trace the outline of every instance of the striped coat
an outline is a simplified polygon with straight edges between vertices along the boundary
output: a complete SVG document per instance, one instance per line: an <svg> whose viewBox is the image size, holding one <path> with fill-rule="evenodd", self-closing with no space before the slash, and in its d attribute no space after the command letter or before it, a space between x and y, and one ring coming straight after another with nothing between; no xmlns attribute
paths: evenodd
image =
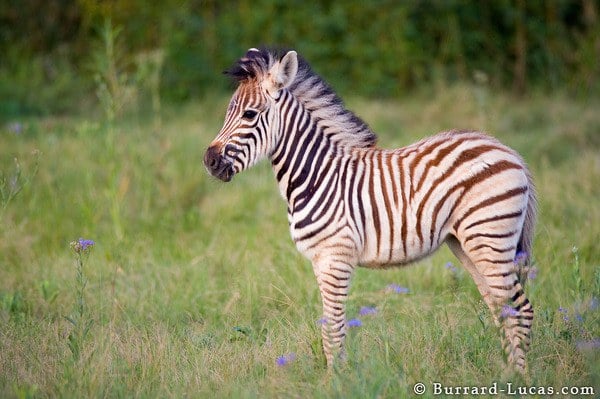
<svg viewBox="0 0 600 399"><path fill-rule="evenodd" d="M229 72L240 84L230 103L223 128L206 151L204 162L211 175L226 181L263 158L270 159L282 196L287 202L291 236L300 252L311 260L323 302L323 345L328 364L332 364L336 355L342 355L346 329L345 304L353 271L356 266L379 268L408 263L425 257L445 242L473 277L497 324L502 327L504 346L510 363L519 371L526 371L525 352L528 348L533 310L523 290L525 272L529 262L535 217L535 192L529 172L518 154L495 139L479 132L444 132L404 148L389 150L376 147L376 137L365 122L346 109L331 88L293 51L282 54L252 48ZM518 253L524 254L522 263L514 263Z"/></svg>

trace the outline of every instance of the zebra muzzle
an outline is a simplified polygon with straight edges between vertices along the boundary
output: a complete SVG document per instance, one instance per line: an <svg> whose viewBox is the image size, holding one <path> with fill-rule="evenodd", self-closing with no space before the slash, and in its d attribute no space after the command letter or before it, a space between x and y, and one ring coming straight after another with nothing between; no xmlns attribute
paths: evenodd
<svg viewBox="0 0 600 399"><path fill-rule="evenodd" d="M204 158L204 164L208 172L213 176L225 182L229 182L232 178L234 174L233 165L231 162L223 157L216 146L210 146L206 151Z"/></svg>

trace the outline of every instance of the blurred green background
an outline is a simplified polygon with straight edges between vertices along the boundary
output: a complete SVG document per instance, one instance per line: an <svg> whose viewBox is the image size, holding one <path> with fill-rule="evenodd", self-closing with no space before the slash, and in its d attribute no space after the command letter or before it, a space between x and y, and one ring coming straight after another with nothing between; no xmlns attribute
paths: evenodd
<svg viewBox="0 0 600 399"><path fill-rule="evenodd" d="M106 33L114 33L114 77L121 79L120 85L137 84L148 76L148 70L160 66L155 81L162 99L175 102L198 98L228 87L219 74L248 48L263 45L291 47L299 51L340 93L374 97L396 97L424 85L468 80L489 84L495 89L506 89L522 95L534 90L566 90L578 96L587 96L600 88L600 42L599 3L595 0L501 0L495 1L423 0L403 1L381 0L316 1L286 0L168 0L157 2L141 0L3 0L0 5L0 117L5 119L20 115L45 115L94 108L98 79L106 73L99 66L98 54L106 55Z"/></svg>

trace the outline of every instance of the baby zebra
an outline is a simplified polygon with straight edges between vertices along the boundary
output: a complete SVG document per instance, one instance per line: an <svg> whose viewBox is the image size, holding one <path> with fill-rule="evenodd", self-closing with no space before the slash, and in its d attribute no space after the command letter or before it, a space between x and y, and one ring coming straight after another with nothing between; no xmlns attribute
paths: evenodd
<svg viewBox="0 0 600 399"><path fill-rule="evenodd" d="M282 52L252 48L228 72L239 84L229 104L223 128L205 152L204 163L210 174L225 182L265 157L270 160L281 194L286 201L291 235L299 251L311 261L321 294L325 322L322 327L323 348L329 367L337 356L342 356L346 329L345 304L353 271L358 266L376 268L405 264L428 256L445 242L471 275L503 334L503 343L510 365L522 374L526 372L525 353L529 345L534 311L523 290L530 258L536 207L534 186L526 166L519 155L493 138L479 132L455 131L441 133L404 148L388 150L376 147L376 137L365 122L345 108L341 100L295 51ZM521 262L514 262L518 253Z"/></svg>

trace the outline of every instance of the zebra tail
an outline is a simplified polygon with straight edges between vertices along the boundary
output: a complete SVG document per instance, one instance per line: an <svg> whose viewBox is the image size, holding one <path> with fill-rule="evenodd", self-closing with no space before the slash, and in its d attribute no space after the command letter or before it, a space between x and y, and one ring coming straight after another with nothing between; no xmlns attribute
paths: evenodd
<svg viewBox="0 0 600 399"><path fill-rule="evenodd" d="M535 187L529 172L527 177L528 177L529 192L527 206L521 233L517 246L517 259L514 261L518 269L519 281L523 287L525 285L530 268L532 264L532 248L537 216L537 200Z"/></svg>

